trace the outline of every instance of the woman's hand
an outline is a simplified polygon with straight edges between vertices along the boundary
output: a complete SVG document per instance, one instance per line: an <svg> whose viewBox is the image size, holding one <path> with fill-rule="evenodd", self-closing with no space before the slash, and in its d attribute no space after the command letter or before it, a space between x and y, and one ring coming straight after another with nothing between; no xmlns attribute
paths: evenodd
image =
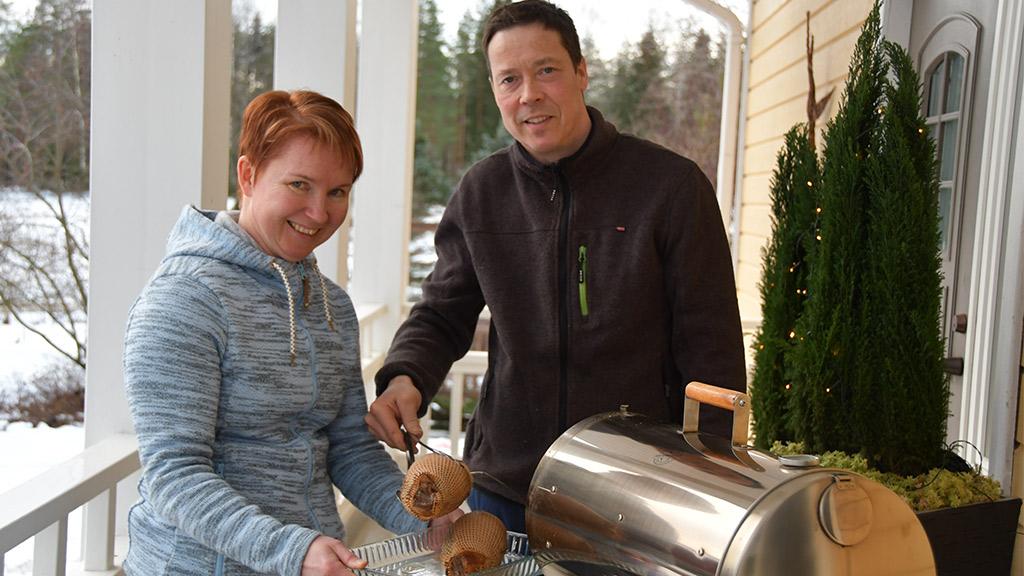
<svg viewBox="0 0 1024 576"><path fill-rule="evenodd" d="M352 569L360 569L366 567L367 561L359 558L343 543L336 539L321 535L316 538L310 546L303 561L301 576L347 576L352 574Z"/></svg>
<svg viewBox="0 0 1024 576"><path fill-rule="evenodd" d="M432 519L429 523L430 528L444 527L452 524L460 517L466 513L460 508L456 508L456 509L443 516Z"/></svg>

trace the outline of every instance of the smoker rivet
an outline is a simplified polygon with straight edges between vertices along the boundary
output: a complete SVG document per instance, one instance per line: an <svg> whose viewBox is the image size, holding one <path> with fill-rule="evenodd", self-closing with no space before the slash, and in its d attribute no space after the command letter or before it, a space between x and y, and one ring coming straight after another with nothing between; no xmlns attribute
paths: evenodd
<svg viewBox="0 0 1024 576"><path fill-rule="evenodd" d="M744 399L740 399L738 402L739 406L742 407L746 406L746 402Z"/></svg>
<svg viewBox="0 0 1024 576"><path fill-rule="evenodd" d="M624 519L624 515L620 513L617 515L618 522L622 522Z"/></svg>
<svg viewBox="0 0 1024 576"><path fill-rule="evenodd" d="M553 493L557 493L557 487L556 485L552 485L550 492Z"/></svg>
<svg viewBox="0 0 1024 576"><path fill-rule="evenodd" d="M550 549L551 547L552 546L550 541L546 541L545 544L546 548Z"/></svg>
<svg viewBox="0 0 1024 576"><path fill-rule="evenodd" d="M705 552L704 548L700 547L697 551L698 556L703 557L705 554Z"/></svg>

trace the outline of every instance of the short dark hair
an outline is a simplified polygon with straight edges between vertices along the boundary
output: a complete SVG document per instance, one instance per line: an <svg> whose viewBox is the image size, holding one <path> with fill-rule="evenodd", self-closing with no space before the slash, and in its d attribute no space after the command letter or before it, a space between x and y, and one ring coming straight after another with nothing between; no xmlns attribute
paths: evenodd
<svg viewBox="0 0 1024 576"><path fill-rule="evenodd" d="M483 29L482 47L489 71L490 64L487 52L490 42L498 32L510 28L538 23L547 29L557 32L560 36L562 45L567 51L574 67L578 67L583 59L577 30L571 18L566 11L545 0L523 0L516 2L497 5L490 14Z"/></svg>

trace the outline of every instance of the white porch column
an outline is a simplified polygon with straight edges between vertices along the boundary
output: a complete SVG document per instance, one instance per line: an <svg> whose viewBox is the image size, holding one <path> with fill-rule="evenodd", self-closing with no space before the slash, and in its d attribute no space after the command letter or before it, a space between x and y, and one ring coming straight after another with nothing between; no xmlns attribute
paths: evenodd
<svg viewBox="0 0 1024 576"><path fill-rule="evenodd" d="M1006 493L1010 488L1017 412L1022 315L1024 311L1021 294L1024 289L1024 254L1020 224L1024 208L1024 163L1019 145L1020 130L1024 128L1024 118L1017 105L1024 90L1024 49L1024 6L1017 0L1000 0L994 33L993 61L988 90L987 118L985 123L970 288L969 319L965 356L964 389L959 436L979 447L984 456L982 469L1001 483Z"/></svg>
<svg viewBox="0 0 1024 576"><path fill-rule="evenodd" d="M195 204L207 208L223 208L226 202L231 32L230 0L93 0L90 268L89 303L89 345L85 425L87 447L115 433L132 431L125 395L122 370L122 344L128 309L162 258L167 235L184 204Z"/></svg>
<svg viewBox="0 0 1024 576"><path fill-rule="evenodd" d="M274 69L274 88L283 90L310 89L337 100L349 112L355 115L356 14L357 0L295 0L284 2L279 1L275 42ZM333 237L315 250L321 271L343 287L348 284L348 241L350 217Z"/></svg>
<svg viewBox="0 0 1024 576"><path fill-rule="evenodd" d="M387 318L375 326L373 347L377 350L386 350L399 323L408 275L408 252L413 166L417 60L418 14L417 0L374 0L363 4L359 67L357 126L362 139L366 167L354 193L354 264L350 292L354 300L361 303L383 303L387 305Z"/></svg>

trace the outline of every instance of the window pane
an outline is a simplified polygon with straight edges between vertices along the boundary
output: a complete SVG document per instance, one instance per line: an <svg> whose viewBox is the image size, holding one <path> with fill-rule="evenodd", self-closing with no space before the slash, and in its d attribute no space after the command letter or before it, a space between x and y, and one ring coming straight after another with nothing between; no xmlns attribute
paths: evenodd
<svg viewBox="0 0 1024 576"><path fill-rule="evenodd" d="M940 244L943 252L948 248L949 224L953 190L951 185L943 185L939 187L939 194L938 199L939 203L940 231L941 240Z"/></svg>
<svg viewBox="0 0 1024 576"><path fill-rule="evenodd" d="M955 112L959 110L963 83L964 67L964 60L958 53L950 52L948 60L948 66L947 89L944 108L944 112Z"/></svg>
<svg viewBox="0 0 1024 576"><path fill-rule="evenodd" d="M939 63L933 70L930 76L929 83L929 87L927 97L928 102L927 109L927 116L934 116L939 114L940 106L939 101L941 94L941 90L944 66Z"/></svg>
<svg viewBox="0 0 1024 576"><path fill-rule="evenodd" d="M948 181L953 179L955 171L956 149L958 138L958 121L954 119L943 123L942 130L940 164L940 181Z"/></svg>

